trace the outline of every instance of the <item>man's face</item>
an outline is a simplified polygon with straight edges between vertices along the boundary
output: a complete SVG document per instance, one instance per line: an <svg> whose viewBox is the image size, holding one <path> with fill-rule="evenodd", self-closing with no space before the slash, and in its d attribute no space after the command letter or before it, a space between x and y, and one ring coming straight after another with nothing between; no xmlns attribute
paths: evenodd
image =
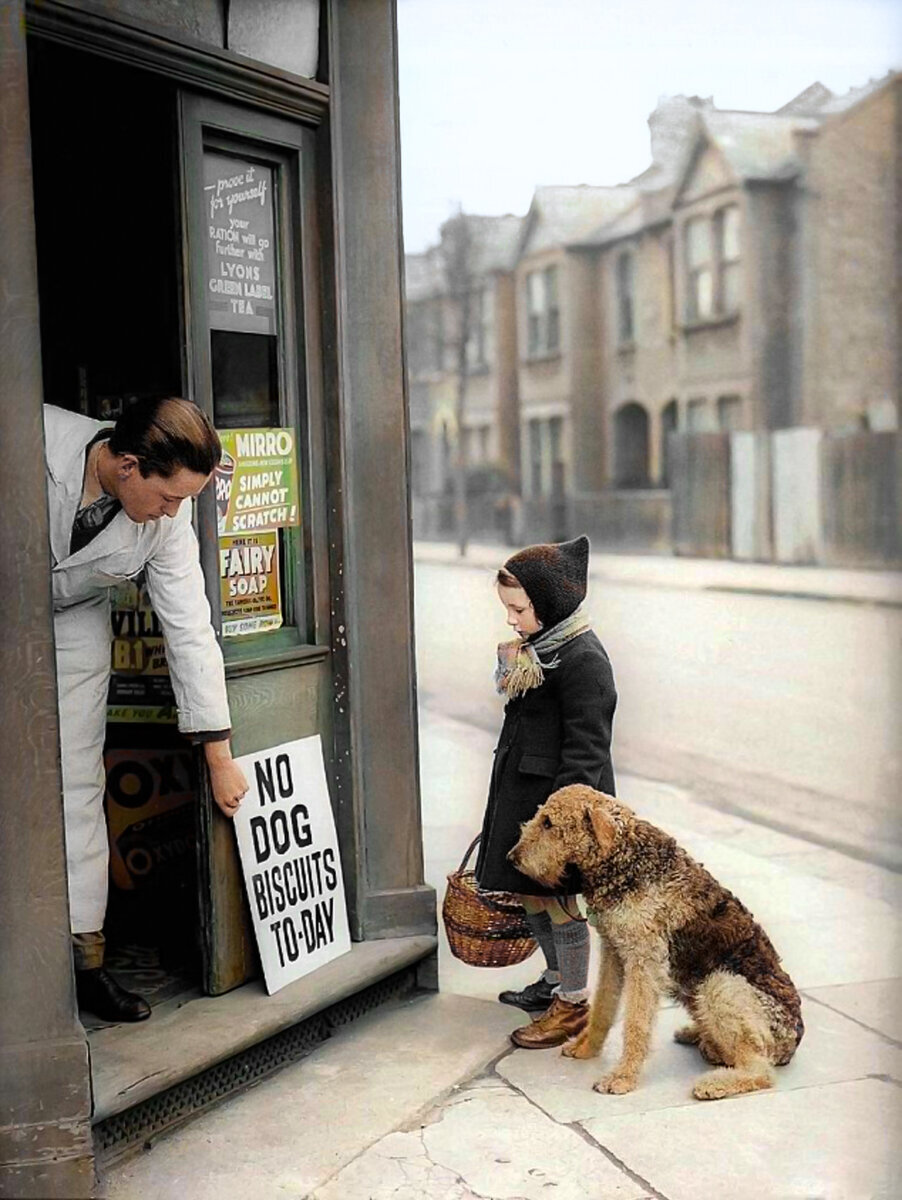
<svg viewBox="0 0 902 1200"><path fill-rule="evenodd" d="M164 516L174 517L183 501L199 495L211 477L180 467L169 478L153 473L146 477L141 474L137 459L130 455L121 455L116 478L117 497L128 517L138 524L157 520Z"/></svg>

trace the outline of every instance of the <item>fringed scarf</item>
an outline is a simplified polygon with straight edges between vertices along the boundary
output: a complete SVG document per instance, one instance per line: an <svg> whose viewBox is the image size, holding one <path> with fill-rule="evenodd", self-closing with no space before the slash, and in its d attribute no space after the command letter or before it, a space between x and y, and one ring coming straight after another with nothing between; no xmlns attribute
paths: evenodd
<svg viewBox="0 0 902 1200"><path fill-rule="evenodd" d="M544 683L544 671L558 667L560 660L557 654L547 662L540 656L552 654L562 646L590 629L591 624L581 605L570 615L532 641L517 639L499 644L495 678L496 690L511 700Z"/></svg>

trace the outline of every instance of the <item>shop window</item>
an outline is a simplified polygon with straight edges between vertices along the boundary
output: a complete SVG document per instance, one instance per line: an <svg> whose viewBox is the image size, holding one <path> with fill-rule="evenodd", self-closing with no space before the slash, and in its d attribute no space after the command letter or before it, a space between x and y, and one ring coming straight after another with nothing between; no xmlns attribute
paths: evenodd
<svg viewBox="0 0 902 1200"><path fill-rule="evenodd" d="M560 345L560 316L558 294L558 271L556 267L550 267L543 270L530 272L526 277L527 315L527 338L528 356L535 357L557 353Z"/></svg>
<svg viewBox="0 0 902 1200"><path fill-rule="evenodd" d="M624 252L618 256L616 269L617 281L618 328L618 337L620 344L629 344L635 340L635 255L631 252Z"/></svg>
<svg viewBox="0 0 902 1200"><path fill-rule="evenodd" d="M614 417L615 435L614 440L615 460L614 481L617 488L644 488L649 486L649 419L645 409L640 403L630 402L618 409Z"/></svg>
<svg viewBox="0 0 902 1200"><path fill-rule="evenodd" d="M203 185L205 289L213 420L223 442L223 458L216 474L222 633L226 642L292 629L301 642L310 640L304 609L304 564L300 534L302 510L298 464L298 408L296 392L284 375L287 339L296 355L304 347L286 336L283 308L289 303L290 281L284 278L294 232L281 227L278 201L279 165L249 154L229 152L213 143L203 151Z"/></svg>

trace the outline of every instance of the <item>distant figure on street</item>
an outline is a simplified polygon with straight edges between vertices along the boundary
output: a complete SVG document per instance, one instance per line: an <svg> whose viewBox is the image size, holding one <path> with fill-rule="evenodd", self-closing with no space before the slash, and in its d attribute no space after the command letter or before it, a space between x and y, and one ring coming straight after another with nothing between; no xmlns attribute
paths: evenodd
<svg viewBox="0 0 902 1200"><path fill-rule="evenodd" d="M110 588L145 571L148 591L163 630L181 732L204 746L214 800L225 815L232 818L248 785L230 750L230 722L222 655L213 630L191 517L191 500L204 489L221 456L220 438L202 411L185 399L171 398L135 402L112 428L76 413L45 405L44 413L63 791L71 926L77 995L80 1006L109 1021L139 1021L151 1016L146 999L121 987L105 970L103 926L107 903L109 844L103 806L105 779L103 756L111 652Z"/></svg>
<svg viewBox="0 0 902 1200"><path fill-rule="evenodd" d="M583 783L613 796L615 784L610 749L616 694L611 664L582 607L587 591L589 540L585 535L564 543L533 545L513 555L498 572L495 585L517 639L499 645L495 686L507 699L503 725L496 752L475 875L481 889L509 891L519 896L547 964L541 977L521 991L502 991L498 1000L542 1016L512 1033L513 1042L524 1049L558 1046L583 1031L587 1021L589 933L577 907L578 878L565 879L561 895L552 893L515 869L507 857L520 836L520 824L531 819L552 792L568 784Z"/></svg>

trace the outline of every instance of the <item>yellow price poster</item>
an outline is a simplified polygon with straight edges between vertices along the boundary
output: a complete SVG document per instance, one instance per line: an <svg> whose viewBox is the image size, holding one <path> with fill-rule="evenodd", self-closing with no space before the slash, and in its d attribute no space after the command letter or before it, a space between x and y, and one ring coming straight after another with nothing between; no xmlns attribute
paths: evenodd
<svg viewBox="0 0 902 1200"><path fill-rule="evenodd" d="M232 637L278 629L282 623L278 536L278 532L265 532L243 536L221 538L219 546L223 637Z"/></svg>

